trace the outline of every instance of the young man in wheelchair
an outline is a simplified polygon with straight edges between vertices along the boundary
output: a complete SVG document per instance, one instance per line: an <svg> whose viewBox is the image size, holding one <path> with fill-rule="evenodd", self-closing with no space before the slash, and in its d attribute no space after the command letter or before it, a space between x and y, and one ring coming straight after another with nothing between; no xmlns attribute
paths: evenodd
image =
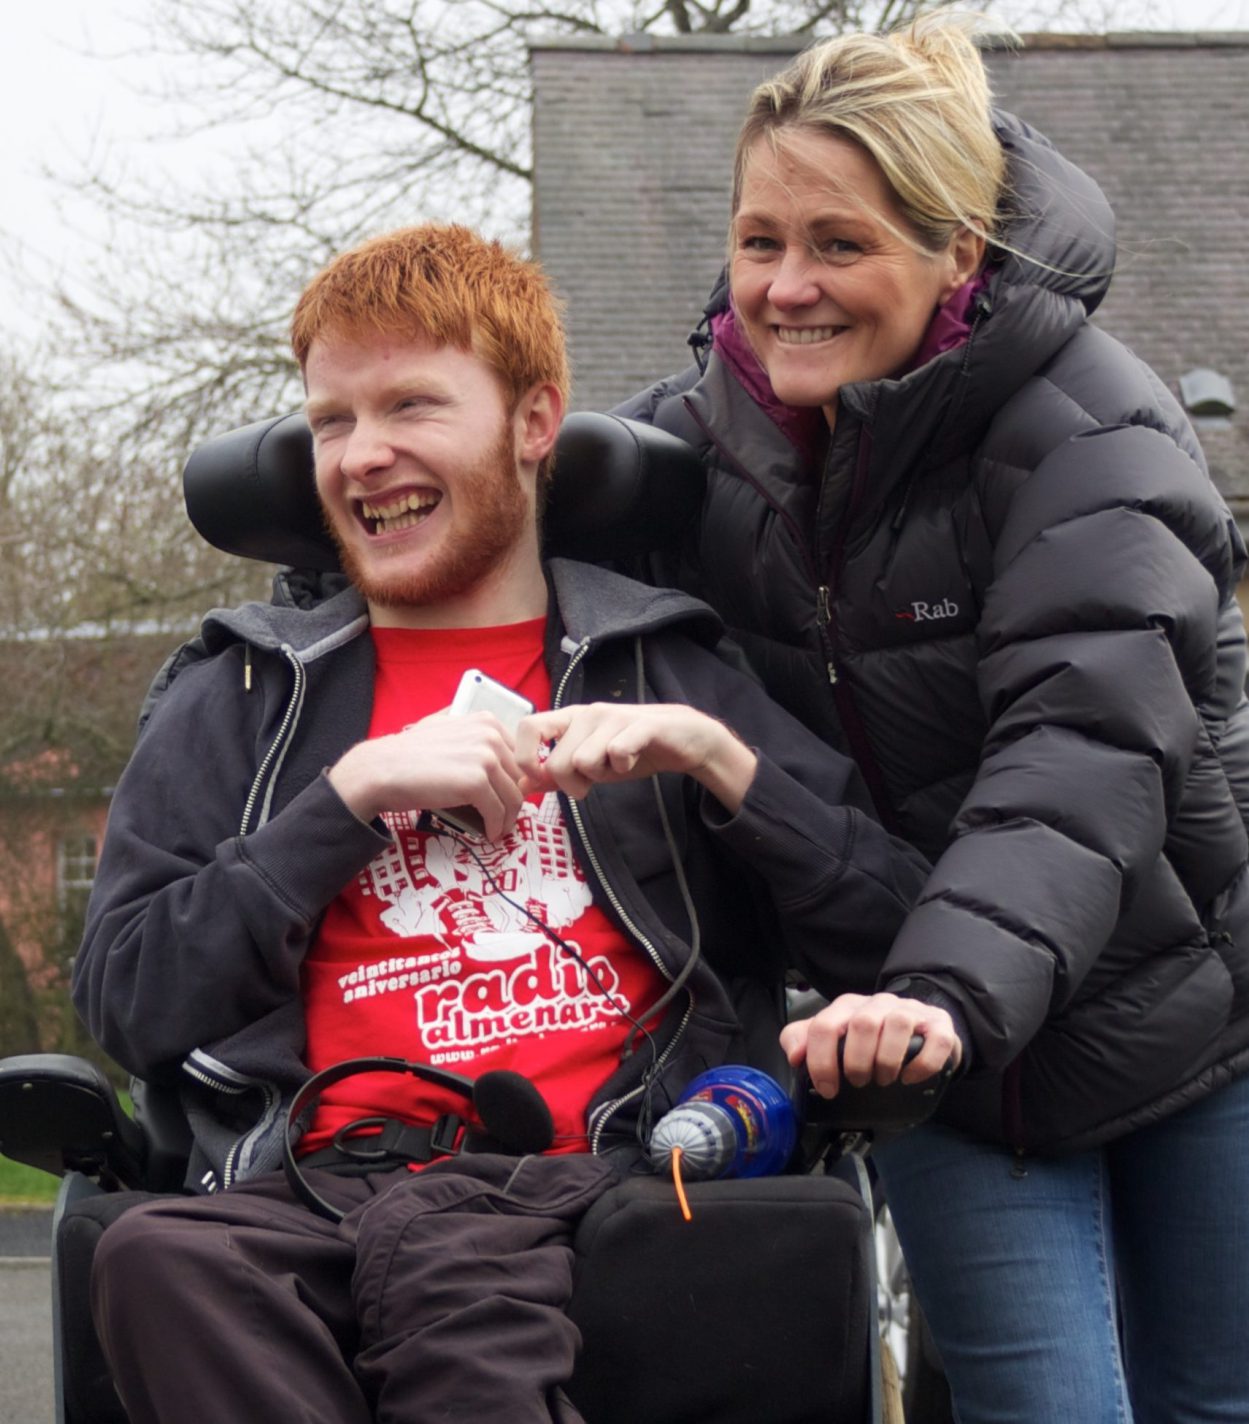
<svg viewBox="0 0 1249 1424"><path fill-rule="evenodd" d="M698 1070L745 1054L741 1015L758 1020L786 963L829 992L868 987L923 877L919 859L870 820L855 772L717 655L720 625L705 606L586 565L540 559L539 512L568 387L564 340L555 304L538 269L461 228L426 226L383 236L334 260L303 293L292 326L314 437L316 488L348 579L304 607L282 600L214 614L168 669L116 795L75 977L76 1004L103 1047L140 1077L179 1077L195 1140L188 1196L140 1205L108 1229L97 1252L91 1295L97 1329L131 1421L451 1419L508 1424L577 1418L559 1388L571 1375L577 1335L568 1318L571 1229L600 1192L637 1163L647 1127ZM307 1209L281 1171L287 1107L312 1070L379 1053L412 1062L413 1073L357 1073L327 1087L300 1121L300 1170L329 1214ZM536 709L520 719L446 710L482 672ZM514 1078L496 1077L493 1109L451 1074L521 1074L550 1104L550 1128ZM936 1009L923 1065L936 1069L950 1055L952 1030Z"/></svg>

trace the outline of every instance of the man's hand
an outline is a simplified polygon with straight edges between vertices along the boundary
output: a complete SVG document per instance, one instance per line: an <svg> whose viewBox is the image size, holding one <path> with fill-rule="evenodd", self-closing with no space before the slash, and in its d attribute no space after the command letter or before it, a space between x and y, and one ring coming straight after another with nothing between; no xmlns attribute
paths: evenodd
<svg viewBox="0 0 1249 1424"><path fill-rule="evenodd" d="M514 826L522 804L521 772L510 735L493 714L484 712L453 716L436 713L395 734L362 742L348 750L328 772L330 782L348 807L365 822L384 812L401 812L415 809L437 811L470 804L481 815L486 839L497 840Z"/></svg>
<svg viewBox="0 0 1249 1424"><path fill-rule="evenodd" d="M781 1044L792 1067L805 1062L814 1088L824 1098L834 1098L842 1085L837 1049L844 1038L844 1077L851 1085L860 1086L872 1081L882 1085L900 1080L909 1085L939 1073L949 1061L957 1068L963 1048L948 1012L917 1000L882 992L870 996L843 994L812 1018L787 1025L781 1032ZM904 1057L911 1038L917 1033L925 1039L923 1050L904 1068Z"/></svg>
<svg viewBox="0 0 1249 1424"><path fill-rule="evenodd" d="M515 744L526 790L558 789L575 798L583 798L595 784L640 779L661 772L685 773L700 783L731 813L737 813L756 772L757 758L723 723L691 707L678 704L615 704L593 703L536 714L521 720ZM540 760L540 747L550 746L549 756Z"/></svg>

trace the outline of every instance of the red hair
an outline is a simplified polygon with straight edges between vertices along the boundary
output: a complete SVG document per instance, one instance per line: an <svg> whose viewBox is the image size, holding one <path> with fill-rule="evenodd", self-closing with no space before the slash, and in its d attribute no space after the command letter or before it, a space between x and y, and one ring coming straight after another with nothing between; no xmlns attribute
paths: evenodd
<svg viewBox="0 0 1249 1424"><path fill-rule="evenodd" d="M426 224L378 236L333 259L309 284L298 301L291 323L291 347L303 370L313 341L326 335L356 337L378 332L421 339L475 353L497 373L514 404L536 383L553 383L567 404L570 381L560 304L538 264L509 253L499 242L483 238L463 226Z"/></svg>

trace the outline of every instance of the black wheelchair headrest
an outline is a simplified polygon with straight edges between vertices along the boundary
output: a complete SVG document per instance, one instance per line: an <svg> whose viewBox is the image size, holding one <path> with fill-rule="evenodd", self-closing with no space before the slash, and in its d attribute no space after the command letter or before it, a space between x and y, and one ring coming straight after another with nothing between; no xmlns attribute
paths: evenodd
<svg viewBox="0 0 1249 1424"><path fill-rule="evenodd" d="M621 417L586 412L570 415L564 422L555 451L553 483L544 519L544 553L595 562L625 559L677 544L701 504L705 479L701 464L690 445L667 433ZM337 553L325 529L314 486L311 433L302 415L295 414L255 423L211 439L194 451L183 470L185 505L194 528L214 547L245 558L329 572L339 568Z"/></svg>

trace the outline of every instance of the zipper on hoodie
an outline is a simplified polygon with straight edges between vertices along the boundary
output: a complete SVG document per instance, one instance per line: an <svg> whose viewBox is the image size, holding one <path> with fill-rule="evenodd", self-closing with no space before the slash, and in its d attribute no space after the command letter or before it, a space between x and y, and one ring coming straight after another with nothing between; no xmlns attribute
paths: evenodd
<svg viewBox="0 0 1249 1424"><path fill-rule="evenodd" d="M296 722L302 704L307 675L301 660L289 645L283 644L280 650L293 670L294 683L281 724L260 765L246 801L239 829L239 835L246 835L262 789L272 769L284 750Z"/></svg>
<svg viewBox="0 0 1249 1424"><path fill-rule="evenodd" d="M217 1092L225 1094L240 1096L259 1085L250 1082L244 1083L231 1081L205 1070L188 1058L182 1065L182 1071L195 1080Z"/></svg>
<svg viewBox="0 0 1249 1424"><path fill-rule="evenodd" d="M264 1101L255 1124L236 1139L226 1155L219 1184L223 1189L232 1186L241 1153L254 1136L266 1126L278 1097L277 1091L272 1084L236 1073L225 1065L197 1056L198 1050L187 1057L181 1065L182 1071L189 1077L217 1093L228 1096L239 1097L249 1093L259 1093Z"/></svg>
<svg viewBox="0 0 1249 1424"><path fill-rule="evenodd" d="M898 832L898 820L850 687L841 678L837 664L838 627L834 602L844 562L846 531L859 502L866 475L866 447L861 443L848 504L840 522L833 554L831 575L826 584L820 577L813 551L796 521L770 497L767 491L720 440L686 397L683 402L688 414L727 464L782 521L789 531L815 595L816 626L825 672L842 728L881 821L889 831Z"/></svg>
<svg viewBox="0 0 1249 1424"><path fill-rule="evenodd" d="M643 948L664 978L671 982L673 977L655 946L628 912L608 881L587 834L579 803L574 798L565 798L581 846L603 892L623 925ZM553 710L558 710L572 673L592 647L588 637L579 644L560 680L552 701Z"/></svg>
<svg viewBox="0 0 1249 1424"><path fill-rule="evenodd" d="M240 1097L252 1091L265 1091L265 1085L251 1080L234 1079L223 1072L212 1071L189 1057L182 1063L182 1070L191 1078L219 1094ZM254 1127L235 1140L227 1153L219 1181L220 1188L228 1188L233 1182L239 1153ZM271 1102L272 1091L266 1091L266 1111ZM266 1114L262 1109L261 1121Z"/></svg>
<svg viewBox="0 0 1249 1424"><path fill-rule="evenodd" d="M264 1101L258 1118L253 1127L236 1139L229 1151L224 1162L221 1182L223 1189L227 1189L233 1184L239 1160L245 1147L268 1126L275 1105L278 1099L278 1092L272 1085L262 1082L257 1082L252 1090L262 1093Z"/></svg>
<svg viewBox="0 0 1249 1424"><path fill-rule="evenodd" d="M598 1154L603 1134L610 1119L617 1111L646 1092L651 1084L645 1079L626 1094L600 1105L590 1113L587 1123L590 1135L590 1149L593 1156ZM647 1075L658 1075L666 1064L685 1032L694 1009L694 995L687 989L688 999L687 1006L681 1021L664 1048L647 1071Z"/></svg>
<svg viewBox="0 0 1249 1424"><path fill-rule="evenodd" d="M598 884L621 923L636 943L642 947L663 978L671 984L674 978L653 942L630 915L608 880L589 838L579 804L574 798L566 797L564 801L578 842ZM644 1081L625 1095L602 1105L591 1113L587 1126L591 1128L591 1153L597 1154L606 1122L616 1110L645 1091L649 1085ZM574 671L591 649L591 640L585 637L576 647L557 685L552 700L552 710L558 710ZM693 1012L695 1000L692 990L686 985L687 1007L680 1023L652 1066L652 1072L660 1069L670 1056L683 1035Z"/></svg>

